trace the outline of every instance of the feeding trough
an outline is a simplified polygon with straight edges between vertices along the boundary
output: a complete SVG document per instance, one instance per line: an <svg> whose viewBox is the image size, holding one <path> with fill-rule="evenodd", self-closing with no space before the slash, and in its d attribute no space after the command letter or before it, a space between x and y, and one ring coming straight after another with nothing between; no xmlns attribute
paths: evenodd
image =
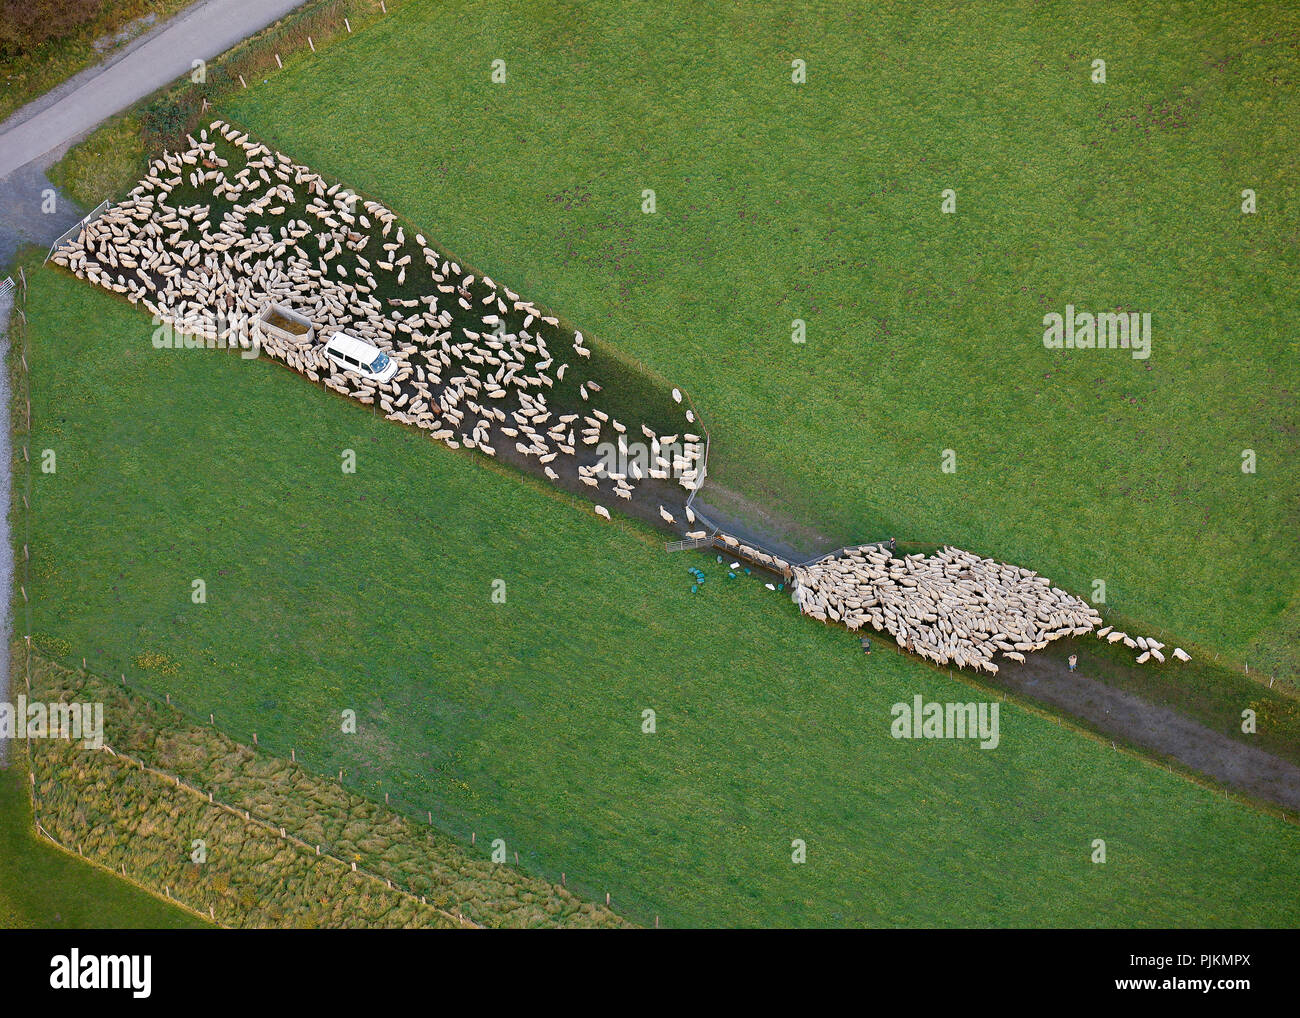
<svg viewBox="0 0 1300 1018"><path fill-rule="evenodd" d="M295 345L312 342L315 338L314 325L309 319L284 305L271 302L259 315L255 324L267 335Z"/></svg>

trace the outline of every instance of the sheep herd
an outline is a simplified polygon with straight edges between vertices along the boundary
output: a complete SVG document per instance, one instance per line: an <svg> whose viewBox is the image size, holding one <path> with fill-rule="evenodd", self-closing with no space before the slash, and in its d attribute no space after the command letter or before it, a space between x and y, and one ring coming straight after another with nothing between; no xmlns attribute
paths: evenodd
<svg viewBox="0 0 1300 1018"><path fill-rule="evenodd" d="M636 431L596 404L603 387L582 368L592 355L583 338L505 286L466 270L399 224L395 214L376 201L361 199L219 120L182 152L163 154L129 195L56 250L52 259L77 275L149 308L160 322L216 345L262 351L311 379L449 445L506 457L559 483L562 470L574 489L631 501L638 485L650 481L645 509L693 540L708 536L686 499L662 505L663 491L698 491L705 473L703 440L685 429L667 436L640 422ZM792 581L800 609L814 618L887 632L903 647L933 662L997 673L996 655L1014 662L1058 639L1094 632L1102 620L1091 606L1030 571L954 549L897 559L878 546L857 547L800 566L721 534L729 550ZM383 384L340 369L323 351L337 329L370 343L398 363L396 376ZM304 335L260 326L259 315L273 303L306 317L314 327ZM1164 643L1104 628L1097 635L1141 652L1137 662L1164 661ZM690 427L697 418L674 387L666 412ZM629 433L650 453L626 467ZM592 447L619 451L615 464ZM596 514L609 520L609 510L597 503ZM1190 660L1178 647L1174 659Z"/></svg>
<svg viewBox="0 0 1300 1018"><path fill-rule="evenodd" d="M895 559L883 546L871 545L848 549L792 568L795 596L802 612L818 620L842 623L853 631L867 625L892 636L899 646L939 665L954 665L995 674L1000 670L995 657L1024 664L1024 654L1044 649L1051 641L1091 633L1102 622L1099 613L1085 601L1051 585L1050 580L1032 571L947 546L934 555L914 554ZM1134 640L1107 627L1099 633L1143 651L1137 662L1144 663L1153 656L1162 661L1159 651L1164 645L1148 638ZM1180 662L1191 659L1178 647L1172 653Z"/></svg>
<svg viewBox="0 0 1300 1018"><path fill-rule="evenodd" d="M429 246L420 234L408 235L393 213L378 202L363 200L221 121L215 121L184 152L163 154L124 201L87 225L52 256L77 275L149 308L160 322L218 345L262 351L311 379L383 412L389 419L427 431L453 449L463 446L494 457L501 448L511 460L559 482L558 467L591 492L629 500L638 483L648 478L691 493L703 481L705 448L698 434L661 435L638 421L652 453L644 471L612 471L592 448L604 442L625 449L628 426L595 404L603 385L582 369L592 355L580 332L561 329L558 321L505 286L466 270ZM377 383L338 368L323 352L335 330L345 331L385 352L400 368L390 382ZM261 328L257 317L272 302L308 317L315 330L303 336ZM663 413L696 420L675 389Z"/></svg>

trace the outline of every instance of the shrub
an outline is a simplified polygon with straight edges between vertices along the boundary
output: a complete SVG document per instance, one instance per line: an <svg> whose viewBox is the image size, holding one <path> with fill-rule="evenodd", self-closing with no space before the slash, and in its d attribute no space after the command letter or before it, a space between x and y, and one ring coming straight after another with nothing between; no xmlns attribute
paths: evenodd
<svg viewBox="0 0 1300 1018"><path fill-rule="evenodd" d="M94 20L105 6L105 0L0 0L0 60L9 60L30 53L46 42L72 34L78 28Z"/></svg>

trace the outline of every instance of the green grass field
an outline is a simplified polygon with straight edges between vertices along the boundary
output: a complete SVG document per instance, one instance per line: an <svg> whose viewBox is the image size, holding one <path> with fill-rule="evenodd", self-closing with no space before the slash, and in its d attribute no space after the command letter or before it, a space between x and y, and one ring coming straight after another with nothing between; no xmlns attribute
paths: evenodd
<svg viewBox="0 0 1300 1018"><path fill-rule="evenodd" d="M553 5L522 10L494 1L413 4L349 41L231 97L224 111L291 155L381 198L451 250L691 390L713 434L711 477L846 542L890 535L959 545L1038 569L1085 596L1104 579L1109 607L1255 670L1292 680L1300 668L1300 603L1296 599L1296 349L1284 322L1299 264L1292 128L1300 113L1290 42L1300 23L1295 5L1170 4L1155 12L1124 3L973 8L963 5ZM1046 351L1042 316L1066 307L1152 312L1152 356L1143 362L1122 351ZM1241 214L1242 189L1258 192L1258 214ZM957 191L957 213L940 214L942 189ZM1090 81L1093 58L1107 60L1106 84ZM792 59L807 61L807 83L791 83ZM656 190L657 213L641 213L642 189ZM806 343L791 343L793 319L807 321ZM1241 472L1243 449L1255 450L1258 473ZM957 453L956 474L940 471L943 449ZM506 83L490 82L494 59L505 60Z"/></svg>
<svg viewBox="0 0 1300 1018"><path fill-rule="evenodd" d="M15 762L0 771L0 928L198 928L206 925L197 918L55 848L34 831L27 787L28 770Z"/></svg>
<svg viewBox="0 0 1300 1018"><path fill-rule="evenodd" d="M890 705L919 693L931 701L985 698L970 686L885 649L864 660L848 633L800 618L791 602L749 578L728 582L713 564L701 594L691 595L685 566L709 560L664 555L659 534L597 520L587 506L383 420L277 366L216 350L154 350L148 316L117 298L51 269L32 280L33 463L32 615L38 646L109 676L122 672L246 739L249 733L327 775L345 768L349 784L477 840L479 852L500 836L525 867L599 900L604 891L629 919L673 925L1294 925L1300 918L1291 875L1300 856L1300 829L1007 703L999 748L986 752L970 742L900 742L889 737ZM342 710L358 712L358 735L339 734ZM359 452L355 476L339 470L344 448ZM792 840L806 840L809 862L791 864ZM643 709L658 712L657 734L641 733ZM1088 861L1096 838L1108 843L1104 866ZM193 579L206 580L207 604L191 603ZM44 449L56 450L57 471L39 472ZM492 603L493 580L506 580L507 602Z"/></svg>

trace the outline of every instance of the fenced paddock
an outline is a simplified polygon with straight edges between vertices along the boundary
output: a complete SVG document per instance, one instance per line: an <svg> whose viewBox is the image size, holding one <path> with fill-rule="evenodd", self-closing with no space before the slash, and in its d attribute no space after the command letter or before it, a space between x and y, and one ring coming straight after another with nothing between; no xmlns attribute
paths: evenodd
<svg viewBox="0 0 1300 1018"><path fill-rule="evenodd" d="M430 908L450 924L465 928L492 926L629 926L630 922L598 903L596 895L578 896L562 872L558 880L521 871L497 860L488 861L474 852L475 834L456 835L425 811L379 799L305 767L295 748L269 754L264 737L238 740L216 725L213 715L200 716L168 694L160 696L141 684L95 672L83 662L78 670L58 666L41 656L39 646L25 639L25 654L32 677L26 689L34 698L66 699L68 695L106 704L116 718L130 717L119 732L110 726L101 751L80 762L59 757L45 739L26 742L35 773L38 751L43 762L40 779L31 783L32 812L48 837L64 849L220 924L241 925L249 918L241 910L225 914L219 901L214 915L211 897L181 896L147 860L120 851L120 843L105 843L103 828L79 828L67 816L68 795L78 779L64 776L68 768L91 768L100 785L121 780L101 772L107 757L158 782L150 786L160 797L175 789L250 827L250 837L282 840L304 856L297 865L310 865L313 859L336 865L408 900L408 907ZM162 737L189 745L185 764L160 760L150 747Z"/></svg>

